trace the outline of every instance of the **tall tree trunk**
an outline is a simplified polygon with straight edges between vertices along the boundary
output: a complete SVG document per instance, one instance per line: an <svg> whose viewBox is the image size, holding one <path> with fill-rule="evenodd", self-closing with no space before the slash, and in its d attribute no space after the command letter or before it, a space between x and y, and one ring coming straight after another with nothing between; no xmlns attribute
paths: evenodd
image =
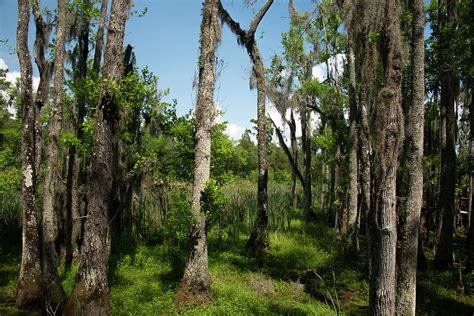
<svg viewBox="0 0 474 316"><path fill-rule="evenodd" d="M358 209L358 154L357 156L358 147L357 107L356 86L355 58L351 38L349 38L348 59L350 84L349 82L349 96L350 100L349 119L350 128L349 139L350 143L349 156L349 174L347 198L347 225L348 231L346 249L346 256L354 258L357 257L359 249L359 241L358 236L359 232Z"/></svg>
<svg viewBox="0 0 474 316"><path fill-rule="evenodd" d="M58 261L58 256L56 252L55 243L58 236L58 232L60 216L60 210L56 198L59 193L59 162L60 164L58 142L62 128L63 120L64 92L63 85L65 49L67 4L65 0L58 0L58 9L55 54L54 69L54 100L52 106L52 116L50 125L49 140L46 151L46 162L47 166L44 184L42 225L43 233L43 254L42 258L43 280L48 302L54 306L64 303L66 299L65 293L62 287L57 269Z"/></svg>
<svg viewBox="0 0 474 316"><path fill-rule="evenodd" d="M72 315L80 315L85 314L89 315L110 314L109 292L107 278L107 246L108 218L113 176L112 172L113 156L113 145L112 141L116 132L118 115L118 106L115 94L107 82L110 81L118 83L122 75L122 53L125 27L130 5L130 0L112 0L111 15L104 57L103 77L100 100L96 116L96 129L94 139L93 152L91 160L91 174L89 180L87 219L85 225L84 240L81 252L81 257L79 269L74 288L66 307L65 314Z"/></svg>
<svg viewBox="0 0 474 316"><path fill-rule="evenodd" d="M81 212L79 187L83 177L83 173L81 169L81 157L75 147L70 147L67 159L67 175L66 212L65 219L66 217L66 264L68 265L73 261L78 261L80 256L80 251L83 223ZM82 87L87 77L87 62L89 54L89 39L90 15L82 9L80 28L77 43L77 68L73 67L75 84ZM76 96L76 102L73 103L71 112L73 119L70 120L69 130L75 133L77 138L83 140L83 133L81 128L86 112L86 93L80 89ZM87 9L90 5L90 0L83 0L82 6Z"/></svg>
<svg viewBox="0 0 474 316"><path fill-rule="evenodd" d="M37 174L39 174L41 160L42 144L41 138L42 134L41 132L40 113L43 106L47 103L48 99L52 70L52 63L48 60L46 56L52 25L52 23L44 20L40 9L39 0L32 0L31 3L36 29L34 48L35 50L35 62L37 65L40 75L40 79L35 98L35 107L34 111L35 121L35 128L34 139L36 156L35 163L35 169Z"/></svg>
<svg viewBox="0 0 474 316"><path fill-rule="evenodd" d="M17 52L20 64L21 78L21 110L22 120L21 143L22 176L21 191L22 223L22 256L18 281L16 291L16 296L15 305L19 307L25 307L33 305L41 305L43 300L41 267L40 264L40 245L35 195L35 153L35 145L34 141L35 127L35 120L32 93L32 68L31 59L28 47L28 35L30 12L29 0L18 0Z"/></svg>
<svg viewBox="0 0 474 316"><path fill-rule="evenodd" d="M253 70L256 76L257 82L257 117L258 167L259 173L258 177L257 198L257 217L251 234L247 242L247 248L256 255L262 254L268 246L269 237L268 234L268 195L267 191L268 173L267 148L266 131L266 122L265 103L266 95L265 68L255 38L255 33L259 24L272 4L274 0L268 0L256 15L252 21L248 30L243 30L238 23L234 21L219 1L219 15L223 21L227 24L233 33L237 36L239 43L245 47L253 65Z"/></svg>
<svg viewBox="0 0 474 316"><path fill-rule="evenodd" d="M474 268L474 207L473 203L474 197L474 90L472 86L472 82L471 80L470 94L469 117L470 127L469 154L471 170L470 175L469 205L469 228L466 240L466 250L467 254L466 263L466 271L471 272ZM471 0L471 12L474 12L474 0ZM471 42L471 53L474 53L474 43Z"/></svg>
<svg viewBox="0 0 474 316"><path fill-rule="evenodd" d="M259 172L258 176L257 199L257 217L251 234L247 242L247 248L255 254L259 255L263 254L268 246L269 241L268 230L268 194L267 190L268 176L267 144L266 133L266 119L265 100L266 96L265 77L265 71L264 64L254 39L249 53L253 61L253 66L257 79L257 126L258 168Z"/></svg>
<svg viewBox="0 0 474 316"><path fill-rule="evenodd" d="M291 151L293 159L296 165L298 164L298 146L296 136L296 121L295 121L293 109L291 109L290 115L290 119L288 123L290 129ZM296 186L297 176L295 170L294 171L292 167L292 181L291 200L291 204L293 208L297 208L296 190Z"/></svg>
<svg viewBox="0 0 474 316"><path fill-rule="evenodd" d="M93 66L93 70L97 72L98 73L100 69L100 64L102 53L104 30L107 12L108 0L102 0L101 5L101 12L100 17L97 34L95 48Z"/></svg>
<svg viewBox="0 0 474 316"><path fill-rule="evenodd" d="M404 164L407 168L408 184L408 194L406 204L406 210L402 217L400 225L400 246L397 255L398 262L396 311L397 315L415 315L416 305L416 279L418 252L421 208L423 200L423 178L424 102L424 29L425 21L423 0L417 0L411 2L413 15L411 60L412 72L411 76L412 82L412 103L407 112L406 119L405 159Z"/></svg>
<svg viewBox="0 0 474 316"><path fill-rule="evenodd" d="M310 110L304 109L300 114L301 118L302 146L304 166L303 176L304 180L303 193L303 208L306 216L311 218L315 215L313 210L312 203L312 190L311 186L312 182L312 173L311 169L312 163L311 140L311 119Z"/></svg>
<svg viewBox="0 0 474 316"><path fill-rule="evenodd" d="M396 283L396 250L397 238L396 197L396 181L399 151L403 142L404 125L401 104L401 80L402 60L400 22L400 0L384 0L384 8L383 27L381 41L381 50L384 62L384 84L377 97L377 108L374 112L373 125L373 141L374 159L373 172L374 176L373 197L370 218L370 247L371 273L369 283L369 308L372 315L395 315Z"/></svg>
<svg viewBox="0 0 474 316"><path fill-rule="evenodd" d="M217 46L221 35L221 28L218 19L218 0L206 0L203 6L203 18L201 24L199 70L199 80L196 111L196 136L195 155L194 178L192 194L192 212L195 220L191 228L190 242L191 250L178 293L175 298L176 304L190 304L194 303L203 304L208 302L211 298L208 267L208 249L205 210L201 210L201 193L205 188L210 176L211 150L211 134L213 122L217 113L214 104L215 76L215 58Z"/></svg>
<svg viewBox="0 0 474 316"><path fill-rule="evenodd" d="M455 21L455 4L453 0L439 0L438 5L438 24L439 30L443 30L440 38L443 62L445 62L439 75L441 86L441 100L440 98L441 110L442 129L441 136L441 157L439 209L442 218L437 250L434 261L434 268L441 270L445 270L451 268L453 264L453 253L454 215L455 175L456 159L455 146L456 124L455 104L457 85L457 80L456 71L453 65L448 62L449 58L447 50L449 46L450 41L446 33L446 28L452 28ZM443 10L446 5L446 12Z"/></svg>

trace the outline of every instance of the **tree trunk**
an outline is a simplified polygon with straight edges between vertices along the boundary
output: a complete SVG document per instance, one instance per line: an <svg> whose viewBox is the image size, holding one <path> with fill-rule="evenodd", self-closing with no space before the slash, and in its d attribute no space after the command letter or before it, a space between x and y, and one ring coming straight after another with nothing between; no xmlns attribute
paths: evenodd
<svg viewBox="0 0 474 316"><path fill-rule="evenodd" d="M29 0L18 0L17 52L20 64L21 78L20 86L21 96L22 123L21 142L22 177L21 190L22 224L22 256L18 281L16 291L16 296L15 305L18 307L27 307L33 305L39 305L43 303L42 281L39 250L40 246L35 196L35 153L35 145L34 140L35 126L34 109L32 95L32 68L31 59L28 47L28 28L30 13Z"/></svg>
<svg viewBox="0 0 474 316"><path fill-rule="evenodd" d="M290 129L291 151L294 162L296 166L298 163L298 146L296 136L296 122L294 116L293 109L291 109L290 118L289 122L288 123ZM296 186L297 176L295 170L294 171L292 167L292 179L291 202L291 206L294 208L298 207L297 206L296 191Z"/></svg>
<svg viewBox="0 0 474 316"><path fill-rule="evenodd" d="M101 5L101 10L100 17L97 34L94 54L93 69L95 71L98 73L100 69L100 64L102 53L104 30L107 12L108 0L102 0Z"/></svg>
<svg viewBox="0 0 474 316"><path fill-rule="evenodd" d="M117 129L118 105L112 88L108 86L107 81L118 83L122 75L122 54L125 25L128 15L131 0L113 0L112 5L106 46L104 56L103 78L100 101L96 116L96 127L91 164L91 174L89 179L88 208L80 264L75 286L66 307L65 314L72 315L79 315L84 314L91 315L110 314L109 292L107 278L107 247L108 217L113 176L112 172L113 156L113 147L112 140Z"/></svg>
<svg viewBox="0 0 474 316"><path fill-rule="evenodd" d="M267 144L266 133L266 119L265 100L266 96L265 77L265 70L262 59L254 39L247 49L253 62L253 66L257 79L257 116L258 168L259 172L258 176L257 199L257 217L251 234L247 242L247 248L256 255L260 255L265 252L269 242L268 229L268 194L267 190L268 176Z"/></svg>
<svg viewBox="0 0 474 316"><path fill-rule="evenodd" d="M215 58L217 46L220 40L221 32L220 24L218 20L218 0L206 0L203 6L203 18L201 24L199 70L199 80L196 110L196 134L194 180L192 194L192 210L194 221L191 228L190 243L192 247L180 286L175 298L175 303L189 305L194 303L203 304L208 303L211 297L208 267L208 249L205 210L201 210L201 193L205 188L210 176L211 154L211 136L212 126L217 113L214 104L215 76Z"/></svg>
<svg viewBox="0 0 474 316"><path fill-rule="evenodd" d="M48 47L52 24L52 23L44 21L39 4L39 0L32 0L31 4L35 22L36 30L34 47L35 51L35 59L40 75L40 79L35 98L35 107L34 111L35 121L35 128L34 139L36 156L35 163L35 169L37 174L39 174L41 159L42 145L41 136L42 138L41 124L39 119L42 107L47 103L52 72L52 64L46 57L46 51Z"/></svg>
<svg viewBox="0 0 474 316"><path fill-rule="evenodd" d="M398 164L398 156L403 140L404 125L401 104L401 95L402 59L400 25L400 0L385 0L384 7L383 28L381 42L381 50L384 62L384 84L377 97L377 108L374 112L373 125L373 140L374 162L373 167L374 181L371 213L369 217L370 225L370 247L371 273L369 283L369 308L372 315L395 315L396 259L397 230L396 205L396 180Z"/></svg>
<svg viewBox="0 0 474 316"><path fill-rule="evenodd" d="M247 247L253 254L258 255L262 254L268 246L268 195L267 191L268 173L267 148L266 131L266 119L265 106L266 94L265 69L255 38L255 33L259 24L272 4L274 0L268 0L251 22L248 30L243 30L238 23L234 21L219 1L219 15L237 37L239 43L245 47L253 65L253 70L256 76L257 82L257 117L258 167L259 173L258 177L257 198L257 217L251 234L247 242Z"/></svg>
<svg viewBox="0 0 474 316"><path fill-rule="evenodd" d="M81 169L81 157L75 147L70 147L67 159L67 178L66 209L66 234L66 264L68 265L73 261L78 261L80 256L80 250L82 235L83 221L81 213L79 186L83 181L83 173ZM90 15L83 11L79 13L82 15L81 26L77 42L78 53L77 58L77 68L73 67L75 83L79 86L83 86L87 76L87 62L89 54L89 39ZM76 96L76 102L72 104L71 113L73 117L70 121L69 130L75 133L78 140L83 140L83 133L81 128L86 112L86 96L84 91L79 91ZM90 0L83 0L83 5L86 9L90 4Z"/></svg>
<svg viewBox="0 0 474 316"><path fill-rule="evenodd" d="M449 58L448 53L444 52L442 57L445 64L441 67L443 71L439 74L441 86L441 97L440 101L441 107L442 132L441 143L441 157L439 209L442 220L437 249L434 261L434 268L441 270L446 270L453 267L453 255L454 213L455 177L456 160L455 145L456 126L455 103L457 84L457 80L454 66L448 62ZM446 14L444 11L444 1L439 0L438 26L441 31L448 27L455 27L450 24L455 23L455 5L453 0L446 0ZM446 34L442 34L440 38L443 51L448 49L450 41Z"/></svg>
<svg viewBox="0 0 474 316"><path fill-rule="evenodd" d="M419 240L420 218L423 196L423 166L424 92L424 29L425 21L423 0L412 1L413 22L412 31L412 50L411 54L412 72L411 76L412 82L412 103L407 112L406 123L405 165L407 169L408 183L408 194L406 204L406 212L401 214L400 233L400 246L397 255L398 262L396 311L397 315L415 315L416 305L416 278Z"/></svg>
<svg viewBox="0 0 474 316"><path fill-rule="evenodd" d="M312 173L311 168L312 164L311 141L311 124L310 119L311 115L309 110L304 109L300 114L301 118L302 144L304 167L303 176L304 180L303 193L303 208L306 216L313 217L314 213L312 205L312 192L311 188L312 178Z"/></svg>
<svg viewBox="0 0 474 316"><path fill-rule="evenodd" d="M55 243L58 236L58 232L60 216L60 210L56 202L56 198L59 193L59 162L60 164L58 143L62 127L63 119L64 93L63 85L64 69L67 5L65 0L58 0L58 9L56 39L54 70L54 100L52 106L52 116L50 125L49 140L46 152L46 162L47 166L44 184L42 225L43 231L43 254L42 258L43 280L48 302L54 306L65 303L66 297L65 293L62 287L57 269L58 261L58 256L56 252Z"/></svg>
<svg viewBox="0 0 474 316"><path fill-rule="evenodd" d="M349 118L350 129L349 138L350 145L349 154L349 168L347 200L347 225L348 231L346 249L345 248L346 256L352 258L356 258L359 250L359 241L358 236L359 232L358 209L358 157L357 153L358 149L357 107L356 87L355 58L351 39L349 39L349 50L348 54L349 76L350 80L349 89L349 97L350 101Z"/></svg>
<svg viewBox="0 0 474 316"><path fill-rule="evenodd" d="M471 171L470 176L469 204L469 228L466 240L466 250L467 254L466 263L466 270L469 274L474 268L474 209L473 205L474 193L474 131L474 91L471 86L471 94L469 118L470 120L470 140L469 151ZM474 51L474 43L471 43L471 51ZM474 12L474 1L471 1L472 6L471 8Z"/></svg>

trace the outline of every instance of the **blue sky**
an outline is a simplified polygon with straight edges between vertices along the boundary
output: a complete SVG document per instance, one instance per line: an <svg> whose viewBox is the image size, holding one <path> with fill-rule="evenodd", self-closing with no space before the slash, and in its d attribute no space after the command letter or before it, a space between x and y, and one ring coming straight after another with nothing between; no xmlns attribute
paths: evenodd
<svg viewBox="0 0 474 316"><path fill-rule="evenodd" d="M143 67L147 65L160 79L159 84L160 88L170 88L169 99L178 99L178 113L183 114L191 109L195 100L192 89L192 79L197 68L199 52L199 28L201 20L202 1L194 0L136 0L134 10L140 11L147 6L149 12L143 17L134 16L127 22L125 42L131 44L135 50L138 66ZM237 45L235 36L224 25L222 41L218 50L218 56L224 60L224 67L216 87L216 100L225 113L223 119L228 121L234 137L244 129L251 126L250 120L256 116L256 93L249 90L248 78L250 62L246 51ZM258 44L267 66L272 56L282 52L281 41L281 33L289 29L288 0L276 0L262 21L257 31ZM0 39L9 41L7 45L0 44L0 57L7 64L10 71L19 71L17 57L14 51L17 20L17 2L13 0L0 0ZM245 6L242 0L223 0L223 5L243 27L247 28L256 11L264 4L265 0L260 0L252 7ZM310 0L295 0L298 11L312 10L315 4ZM55 0L43 0L40 4L54 10L56 5ZM30 44L33 45L34 37L34 24L30 22Z"/></svg>

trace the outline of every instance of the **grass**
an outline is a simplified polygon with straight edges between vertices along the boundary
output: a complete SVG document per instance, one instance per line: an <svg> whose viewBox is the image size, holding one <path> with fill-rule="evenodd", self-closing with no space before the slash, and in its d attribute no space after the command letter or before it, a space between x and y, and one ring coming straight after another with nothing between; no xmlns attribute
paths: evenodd
<svg viewBox="0 0 474 316"><path fill-rule="evenodd" d="M337 314L365 315L368 311L367 259L363 256L357 261L344 260L341 241L336 240L334 230L322 222L311 223L299 217L301 211L290 208L288 187L272 186L269 191L270 247L265 256L258 258L248 257L245 253L245 244L255 216L255 186L231 184L223 189L228 199L222 217L209 233L209 268L213 300L209 305L177 309L173 304L173 298L178 289L187 256L183 231L177 231L175 227L161 227L162 231L153 232L157 237L140 241L130 236L124 236L120 243L120 253L111 256L109 262L109 275L110 295L113 315L154 315L159 314L216 315L329 315ZM463 275L465 294L460 296L456 290L459 273L454 272L438 273L429 270L418 273L417 311L421 315L473 315L474 308L474 273ZM0 315L32 315L31 311L25 313L13 308L20 259L18 255L0 256ZM63 287L68 295L72 291L78 266L74 265L68 269L60 269ZM0 253L19 253L18 247L0 247ZM179 212L167 212L173 215L170 222L179 221L181 217ZM426 249L429 264L432 260L432 252ZM361 237L361 247L366 249L366 240ZM458 246L456 256L460 257Z"/></svg>
<svg viewBox="0 0 474 316"><path fill-rule="evenodd" d="M327 251L314 247L310 236L291 237L291 233L278 232L271 235L271 251L262 259L249 258L242 253L246 241L243 235L237 240L220 240L216 234L210 234L209 257L209 267L213 300L210 305L202 307L197 306L178 310L173 306L173 297L177 290L184 266L186 256L184 251L159 245L151 246L140 245L131 253L124 253L112 259L110 275L112 313L118 315L143 315L171 313L214 315L279 314L303 315L314 314L327 315L336 313L334 307L317 300L305 291L298 279L299 272L316 267L324 267L332 259Z"/></svg>

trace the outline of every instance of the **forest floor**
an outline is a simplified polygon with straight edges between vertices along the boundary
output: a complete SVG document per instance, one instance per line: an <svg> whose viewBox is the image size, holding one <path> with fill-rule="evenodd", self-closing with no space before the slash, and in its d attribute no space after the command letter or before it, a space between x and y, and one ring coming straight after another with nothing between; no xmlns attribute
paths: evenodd
<svg viewBox="0 0 474 316"><path fill-rule="evenodd" d="M271 233L270 250L262 259L249 258L242 251L245 247L246 237L229 238L211 232L209 240L209 263L213 300L210 305L177 309L173 304L173 297L177 290L187 256L181 244L170 246L134 243L128 240L120 245L121 253L111 256L109 268L110 291L113 315L189 314L222 315L251 315L260 314L297 315L329 315L333 314L366 315L368 310L368 292L366 260L363 256L356 261L343 260L340 242L336 240L334 231L325 224L305 224L300 220L293 220L289 229ZM418 315L474 315L474 274L463 276L465 294L458 294L459 273L439 273L429 271L419 273L418 290ZM0 315L32 315L31 311L24 313L13 308L16 280L19 263L19 256L3 256L0 260ZM64 289L70 294L78 266L74 266L69 270L61 271Z"/></svg>

